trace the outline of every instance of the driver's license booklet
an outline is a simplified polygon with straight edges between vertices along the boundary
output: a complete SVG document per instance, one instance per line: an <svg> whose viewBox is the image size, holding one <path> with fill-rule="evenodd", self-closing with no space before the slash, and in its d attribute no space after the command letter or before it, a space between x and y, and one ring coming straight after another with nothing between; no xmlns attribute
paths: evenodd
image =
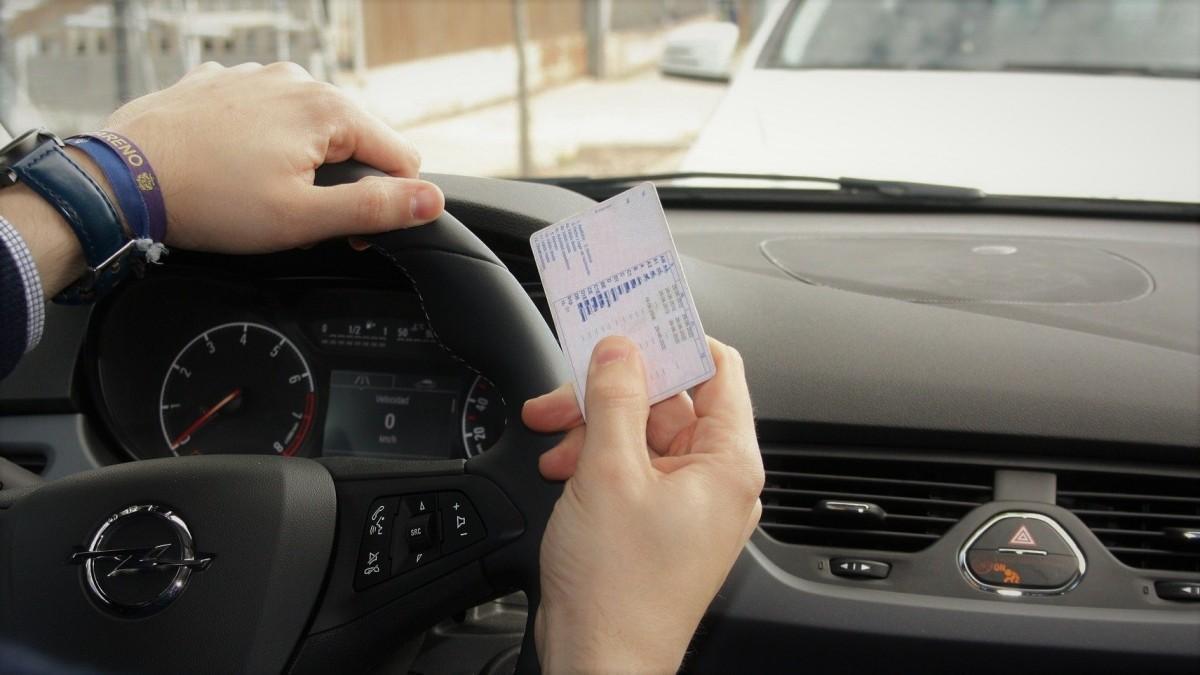
<svg viewBox="0 0 1200 675"><path fill-rule="evenodd" d="M597 342L608 335L625 335L639 346L645 366L650 404L660 401L712 378L716 370L656 189L652 183L644 183L593 207L532 234L531 245L563 352L573 372L580 409L584 412L584 395L590 356Z"/></svg>

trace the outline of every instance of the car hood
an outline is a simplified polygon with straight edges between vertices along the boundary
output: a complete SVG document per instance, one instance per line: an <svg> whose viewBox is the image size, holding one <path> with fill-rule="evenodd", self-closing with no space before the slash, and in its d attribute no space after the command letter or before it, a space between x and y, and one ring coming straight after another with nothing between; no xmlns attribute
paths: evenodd
<svg viewBox="0 0 1200 675"><path fill-rule="evenodd" d="M843 176L968 185L993 193L1200 202L1200 81L1122 76L966 72L748 69L742 72L684 160L681 170Z"/></svg>

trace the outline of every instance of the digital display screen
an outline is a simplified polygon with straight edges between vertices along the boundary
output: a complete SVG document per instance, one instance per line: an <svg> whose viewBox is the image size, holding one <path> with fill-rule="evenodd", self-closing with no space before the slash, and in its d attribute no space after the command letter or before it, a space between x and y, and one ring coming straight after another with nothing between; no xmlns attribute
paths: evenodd
<svg viewBox="0 0 1200 675"><path fill-rule="evenodd" d="M461 376L333 370L331 374L328 409L325 424L323 453L328 456L403 457L446 458L452 456L459 413L459 396L462 385Z"/></svg>
<svg viewBox="0 0 1200 675"><path fill-rule="evenodd" d="M436 336L426 319L396 318L370 318L358 317L347 319L324 319L309 323L310 333L321 347L334 351L361 353L367 352L391 354L403 353L408 347L436 344Z"/></svg>

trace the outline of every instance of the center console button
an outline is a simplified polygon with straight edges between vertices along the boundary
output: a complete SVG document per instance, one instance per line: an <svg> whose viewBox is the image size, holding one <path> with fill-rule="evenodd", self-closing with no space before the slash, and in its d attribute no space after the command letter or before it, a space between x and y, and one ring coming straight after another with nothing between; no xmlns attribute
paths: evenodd
<svg viewBox="0 0 1200 675"><path fill-rule="evenodd" d="M1065 531L1056 522L1041 514L1012 512L995 516L971 537L960 552L960 568L963 574L979 588L1010 595L1059 593L1069 590L1085 572L1085 560Z"/></svg>
<svg viewBox="0 0 1200 675"><path fill-rule="evenodd" d="M999 520L984 532L975 542L973 547L990 550L1036 551L1059 555L1073 555L1071 548L1052 526L1043 520L1025 517L1013 517Z"/></svg>
<svg viewBox="0 0 1200 675"><path fill-rule="evenodd" d="M888 563L874 560L855 558L835 558L830 560L830 571L837 576L852 578L885 579L888 575L892 566Z"/></svg>
<svg viewBox="0 0 1200 675"><path fill-rule="evenodd" d="M1200 581L1159 581L1155 584L1157 595L1161 598L1169 600L1193 602L1200 602Z"/></svg>
<svg viewBox="0 0 1200 675"><path fill-rule="evenodd" d="M1067 585L1078 575L1078 566L1073 556L1053 555L1031 555L979 549L971 549L966 556L970 571L979 579L994 586L1021 589L1056 589Z"/></svg>

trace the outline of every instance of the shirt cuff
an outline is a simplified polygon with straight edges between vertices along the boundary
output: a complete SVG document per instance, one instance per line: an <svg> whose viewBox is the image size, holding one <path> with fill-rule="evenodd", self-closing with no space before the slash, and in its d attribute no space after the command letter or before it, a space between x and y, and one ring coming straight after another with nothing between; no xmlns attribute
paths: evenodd
<svg viewBox="0 0 1200 675"><path fill-rule="evenodd" d="M45 318L45 303L43 287L32 255L27 245L15 228L0 215L0 254L7 253L14 263L22 282L26 306L26 340L25 353L31 350L39 343L43 333Z"/></svg>

